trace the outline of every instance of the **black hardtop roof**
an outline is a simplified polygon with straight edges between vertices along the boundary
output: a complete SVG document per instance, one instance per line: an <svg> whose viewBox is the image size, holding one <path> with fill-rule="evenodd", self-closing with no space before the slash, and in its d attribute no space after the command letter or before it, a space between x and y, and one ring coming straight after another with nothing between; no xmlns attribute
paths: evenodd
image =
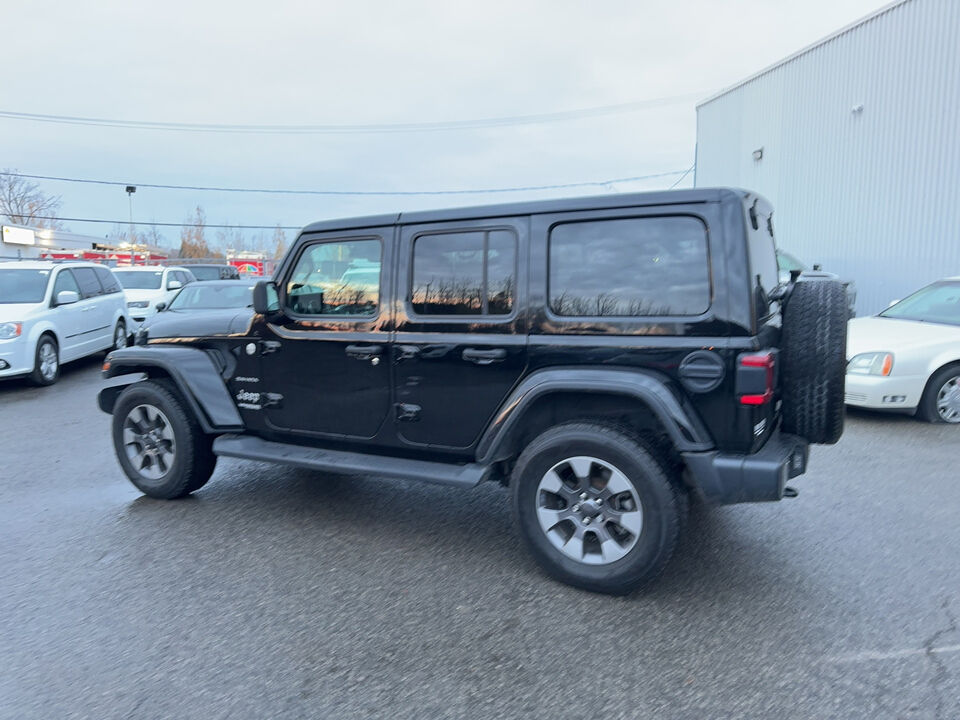
<svg viewBox="0 0 960 720"><path fill-rule="evenodd" d="M595 196L588 196L428 210L319 221L303 227L303 233L382 227L401 223L410 224L524 215L639 206L716 202L727 196L741 200L751 193L747 191L733 188L694 188L640 193L619 193Z"/></svg>

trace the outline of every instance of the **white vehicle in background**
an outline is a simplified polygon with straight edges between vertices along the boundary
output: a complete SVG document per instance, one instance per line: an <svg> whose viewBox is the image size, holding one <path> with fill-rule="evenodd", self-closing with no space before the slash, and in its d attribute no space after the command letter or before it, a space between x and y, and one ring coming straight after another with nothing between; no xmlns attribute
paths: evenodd
<svg viewBox="0 0 960 720"><path fill-rule="evenodd" d="M186 267L156 266L141 266L115 269L114 273L123 287L127 302L127 309L132 320L138 324L157 313L160 303L167 307L180 288L196 280L193 275Z"/></svg>
<svg viewBox="0 0 960 720"><path fill-rule="evenodd" d="M125 346L129 322L124 294L119 283L108 268L90 263L62 263L46 261L0 262L0 378L27 374L37 385L50 385L59 378L61 364L98 352Z"/></svg>
<svg viewBox="0 0 960 720"><path fill-rule="evenodd" d="M910 412L927 421L937 423L960 423L960 276L938 281L893 304L877 316L857 318L848 322L847 355L848 360L845 394L845 404L865 408Z"/></svg>

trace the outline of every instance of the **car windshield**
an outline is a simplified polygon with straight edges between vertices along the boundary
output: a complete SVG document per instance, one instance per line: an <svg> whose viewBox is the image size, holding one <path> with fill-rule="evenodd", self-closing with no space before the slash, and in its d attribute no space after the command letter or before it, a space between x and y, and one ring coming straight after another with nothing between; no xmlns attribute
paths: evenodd
<svg viewBox="0 0 960 720"><path fill-rule="evenodd" d="M50 274L49 270L7 269L0 271L0 304L29 303L37 303L42 302L45 295Z"/></svg>
<svg viewBox="0 0 960 720"><path fill-rule="evenodd" d="M779 250L777 252L777 258L779 270L787 272L795 270L802 272L808 270L807 266L795 257L785 251Z"/></svg>
<svg viewBox="0 0 960 720"><path fill-rule="evenodd" d="M952 325L960 325L960 281L941 281L928 286L902 300L880 313L881 317L911 320Z"/></svg>
<svg viewBox="0 0 960 720"><path fill-rule="evenodd" d="M114 274L121 284L124 289L158 289L161 287L162 275L162 271L113 270Z"/></svg>
<svg viewBox="0 0 960 720"><path fill-rule="evenodd" d="M169 310L186 311L212 309L245 308L252 305L253 285L200 285L192 284L180 291L170 304Z"/></svg>
<svg viewBox="0 0 960 720"><path fill-rule="evenodd" d="M190 266L189 269L198 281L209 281L221 279L221 268L217 266Z"/></svg>

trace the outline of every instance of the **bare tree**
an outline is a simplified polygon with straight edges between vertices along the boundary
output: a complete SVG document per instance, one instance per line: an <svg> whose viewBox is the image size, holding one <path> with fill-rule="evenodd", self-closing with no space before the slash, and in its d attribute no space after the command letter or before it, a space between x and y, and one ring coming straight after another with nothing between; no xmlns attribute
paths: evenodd
<svg viewBox="0 0 960 720"><path fill-rule="evenodd" d="M179 258L208 258L213 254L206 240L205 235L206 218L203 209L198 205L193 216L187 218L181 230L181 244Z"/></svg>
<svg viewBox="0 0 960 720"><path fill-rule="evenodd" d="M0 176L0 215L7 217L11 223L42 228L62 229L63 224L55 218L63 202L60 197L47 194L39 186L18 174L17 170L5 168Z"/></svg>
<svg viewBox="0 0 960 720"><path fill-rule="evenodd" d="M277 224L273 237L274 248L273 253L273 258L277 260L283 258L287 248L287 242L286 235L282 228Z"/></svg>

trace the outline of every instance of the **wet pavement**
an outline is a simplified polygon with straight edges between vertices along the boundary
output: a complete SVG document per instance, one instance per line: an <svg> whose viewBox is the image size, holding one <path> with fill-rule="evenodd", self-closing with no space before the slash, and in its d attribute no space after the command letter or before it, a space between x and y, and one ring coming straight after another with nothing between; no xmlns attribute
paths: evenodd
<svg viewBox="0 0 960 720"><path fill-rule="evenodd" d="M925 425L910 418L859 413L851 416L840 445L814 448L809 474L794 482L801 495L784 503L697 510L673 562L656 586L623 599L594 595L546 580L518 545L503 489L490 485L468 491L366 478L345 478L251 462L221 460L212 482L193 497L171 503L144 498L125 480L112 454L108 417L95 408L99 359L68 365L58 385L38 390L18 381L0 382L0 718L444 718L448 717L621 718L960 718L960 495L956 460L960 428Z"/></svg>

